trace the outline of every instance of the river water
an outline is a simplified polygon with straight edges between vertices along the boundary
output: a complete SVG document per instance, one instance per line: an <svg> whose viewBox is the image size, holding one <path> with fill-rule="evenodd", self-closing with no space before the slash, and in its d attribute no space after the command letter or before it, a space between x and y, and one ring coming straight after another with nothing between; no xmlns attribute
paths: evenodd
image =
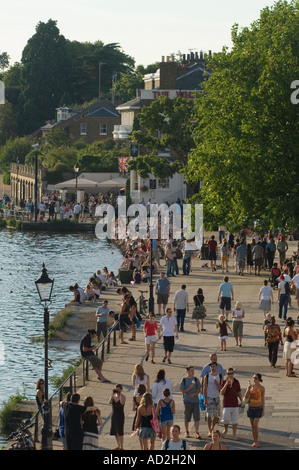
<svg viewBox="0 0 299 470"><path fill-rule="evenodd" d="M98 240L94 234L71 234L25 233L10 231L5 229L0 232L0 408L10 395L25 394L29 400L35 398L35 386L38 378L44 376L44 347L43 342L32 342L31 337L43 336L43 308L40 304L35 282L40 276L43 262L45 264L49 277L54 279L52 302L49 308L51 319L55 313L59 311L72 296L67 287L76 282L83 287L87 284L89 278L97 270L107 266L109 270L117 272L122 260L121 252L106 240ZM66 352L54 348L49 344L49 356L52 362L52 366L49 372L49 377L61 376L64 369L79 356L79 350ZM49 383L49 393L53 391Z"/></svg>

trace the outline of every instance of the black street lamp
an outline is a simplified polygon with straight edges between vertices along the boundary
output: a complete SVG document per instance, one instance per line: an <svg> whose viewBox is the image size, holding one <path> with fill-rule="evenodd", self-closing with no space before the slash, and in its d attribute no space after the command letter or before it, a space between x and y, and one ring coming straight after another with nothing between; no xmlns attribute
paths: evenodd
<svg viewBox="0 0 299 470"><path fill-rule="evenodd" d="M149 313L155 314L154 313L154 305L153 286L153 264L152 266L153 260L153 241L154 240L150 239L150 276L149 295Z"/></svg>
<svg viewBox="0 0 299 470"><path fill-rule="evenodd" d="M35 223L37 222L38 206L37 208L38 196L38 152L39 144L35 144L31 147L35 149L35 160L34 164L35 174L34 193L34 219Z"/></svg>
<svg viewBox="0 0 299 470"><path fill-rule="evenodd" d="M52 424L51 407L49 402L48 389L48 370L49 366L48 351L48 342L49 320L49 313L48 306L51 302L51 298L54 281L48 277L47 271L43 262L43 267L40 278L35 283L40 299L40 303L44 305L44 334L45 342L44 373L45 389L44 394L43 417L42 440L42 450L52 450Z"/></svg>
<svg viewBox="0 0 299 470"><path fill-rule="evenodd" d="M77 162L74 167L76 181L75 192L75 202L77 202L77 190L78 182L77 182L79 174L80 167L79 166Z"/></svg>

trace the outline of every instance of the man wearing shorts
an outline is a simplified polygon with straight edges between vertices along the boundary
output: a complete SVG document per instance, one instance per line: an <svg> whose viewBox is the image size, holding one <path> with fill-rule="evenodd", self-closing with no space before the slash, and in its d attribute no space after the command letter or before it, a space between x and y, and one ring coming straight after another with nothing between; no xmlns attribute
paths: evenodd
<svg viewBox="0 0 299 470"><path fill-rule="evenodd" d="M166 314L161 318L159 332L159 340L161 337L161 333L163 329L164 358L162 362L168 361L169 364L171 364L171 355L173 351L175 342L174 339L175 333L178 340L178 331L176 318L172 315L172 311L171 307L166 309Z"/></svg>
<svg viewBox="0 0 299 470"><path fill-rule="evenodd" d="M210 366L210 373L207 374L204 379L204 383L203 387L204 391L204 403L207 410L207 417L209 432L209 436L211 436L215 426L218 422L220 417L220 390L222 387L222 377L217 371L218 362L213 362L209 364Z"/></svg>
<svg viewBox="0 0 299 470"><path fill-rule="evenodd" d="M223 416L222 421L224 425L224 430L222 435L226 435L228 430L228 425L231 424L233 432L233 438L236 439L236 434L238 423L239 412L239 408L238 397L242 404L242 396L240 384L238 380L234 376L234 369L230 367L227 371L227 380L223 382L223 386L221 390L221 394L223 397Z"/></svg>
<svg viewBox="0 0 299 470"><path fill-rule="evenodd" d="M195 430L195 437L200 440L199 429L200 414L199 401L199 395L201 390L201 386L200 382L198 378L194 377L194 368L191 366L187 366L186 369L187 377L181 380L180 389L183 394L184 405L185 411L184 410L185 422L185 437L189 437L189 424L193 415Z"/></svg>
<svg viewBox="0 0 299 470"><path fill-rule="evenodd" d="M156 286L157 301L158 307L158 313L160 316L161 312L161 304L163 307L163 313L165 314L166 307L168 302L170 287L170 282L166 277L164 272L161 272L160 278L157 279Z"/></svg>
<svg viewBox="0 0 299 470"><path fill-rule="evenodd" d="M231 309L231 301L234 300L234 294L233 287L231 283L229 283L229 279L226 275L222 284L220 284L218 295L218 303L220 300L220 305L219 307L221 311L221 313L225 316L226 320L228 320L228 316Z"/></svg>
<svg viewBox="0 0 299 470"><path fill-rule="evenodd" d="M96 337L96 330L90 329L84 336L81 340L80 345L80 350L82 358L86 359L90 362L98 376L98 379L102 382L111 382L105 378L102 373L102 369L103 361L93 352L97 347L90 342Z"/></svg>

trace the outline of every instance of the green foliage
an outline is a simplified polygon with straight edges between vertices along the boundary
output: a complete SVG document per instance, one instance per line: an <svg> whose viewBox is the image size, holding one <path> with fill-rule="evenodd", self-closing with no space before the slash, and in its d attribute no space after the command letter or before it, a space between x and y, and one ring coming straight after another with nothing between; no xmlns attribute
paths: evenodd
<svg viewBox="0 0 299 470"><path fill-rule="evenodd" d="M27 400L28 399L25 395L17 394L18 395L11 396L7 399L9 400L3 402L3 405L0 411L0 423L1 431L4 433L8 433L13 430L12 429L11 424L12 423L15 412L18 408L18 406L23 400Z"/></svg>
<svg viewBox="0 0 299 470"><path fill-rule="evenodd" d="M19 127L23 132L27 134L37 129L47 120L55 118L55 108L59 106L62 96L69 87L71 63L66 45L66 39L60 34L56 21L50 19L47 23L39 22L36 28L36 32L28 41L23 51L21 60L23 66L22 70L21 91L19 102Z"/></svg>
<svg viewBox="0 0 299 470"><path fill-rule="evenodd" d="M181 169L180 161L170 162L163 157L159 157L154 155L144 155L130 160L129 169L137 171L142 178L147 178L151 173L157 178L164 178L171 177Z"/></svg>
<svg viewBox="0 0 299 470"><path fill-rule="evenodd" d="M197 98L195 108L195 116L199 122L196 128L196 147L189 156L188 175L189 181L202 181L202 189L197 199L204 204L204 215L206 223L232 225L240 228L257 221L263 227L280 227L293 226L299 223L299 196L298 173L299 155L298 118L299 108L290 103L291 84L298 76L299 54L299 1L284 2L279 0L273 7L262 10L260 19L254 22L251 26L240 31L236 24L232 31L233 48L230 53L225 49L220 53L214 55L210 65L213 73L204 86L205 93Z"/></svg>
<svg viewBox="0 0 299 470"><path fill-rule="evenodd" d="M29 138L25 137L21 138L9 139L0 149L0 170L3 172L10 172L10 164L17 161L19 159L20 164L24 164L26 155L32 150L31 146L32 142Z"/></svg>
<svg viewBox="0 0 299 470"><path fill-rule="evenodd" d="M99 64L102 63L101 70L101 91L106 95L110 93L111 81L113 73L126 73L133 69L134 65L134 59L124 53L118 43L105 44L101 41L94 42L96 43L72 41L67 40L67 49L71 60L72 80L71 101L75 103L82 103L85 101L89 101L96 97L99 98Z"/></svg>

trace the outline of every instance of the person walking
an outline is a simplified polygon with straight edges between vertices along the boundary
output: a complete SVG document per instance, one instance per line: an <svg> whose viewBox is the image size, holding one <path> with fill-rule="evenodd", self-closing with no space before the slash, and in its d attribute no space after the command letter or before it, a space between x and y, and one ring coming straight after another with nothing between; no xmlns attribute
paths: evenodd
<svg viewBox="0 0 299 470"><path fill-rule="evenodd" d="M235 307L232 311L233 329L233 334L236 342L236 346L242 347L243 329L243 322L245 315L245 311L240 302L236 302Z"/></svg>
<svg viewBox="0 0 299 470"><path fill-rule="evenodd" d="M221 434L219 430L214 430L216 431L213 431L211 436L212 438L212 442L205 445L204 450L227 450L226 446L221 444L220 443Z"/></svg>
<svg viewBox="0 0 299 470"><path fill-rule="evenodd" d="M161 333L163 330L164 357L162 362L167 362L171 365L171 356L174 349L175 341L175 334L178 340L178 330L176 318L172 315L172 311L171 307L166 309L166 314L161 318L159 332L159 339L162 337Z"/></svg>
<svg viewBox="0 0 299 470"><path fill-rule="evenodd" d="M207 410L207 420L209 432L209 436L211 436L215 426L218 422L220 417L220 391L222 387L223 379L221 375L217 371L217 363L213 361L210 365L210 371L204 378L203 386L204 404Z"/></svg>
<svg viewBox="0 0 299 470"><path fill-rule="evenodd" d="M286 375L289 377L297 377L293 371L294 365L291 358L292 354L296 351L296 342L298 338L298 331L294 330L295 324L293 318L288 318L284 332L285 342L284 344L283 357L286 362Z"/></svg>
<svg viewBox="0 0 299 470"><path fill-rule="evenodd" d="M242 239L239 245L236 249L235 251L236 253L236 263L238 267L239 271L239 275L243 276L244 274L245 265L247 256L247 250L246 243L244 239Z"/></svg>
<svg viewBox="0 0 299 470"><path fill-rule="evenodd" d="M218 322L216 324L216 328L219 328L219 337L221 344L221 351L226 351L226 341L228 337L228 329L232 332L231 328L228 323L225 319L224 315L220 315L219 318Z"/></svg>
<svg viewBox="0 0 299 470"><path fill-rule="evenodd" d="M220 305L219 307L223 315L225 315L227 321L228 319L229 313L231 310L231 303L234 299L234 295L233 286L229 281L229 277L227 275L224 279L224 282L220 284L219 288L218 297L218 303L221 299Z"/></svg>
<svg viewBox="0 0 299 470"><path fill-rule="evenodd" d="M208 248L208 259L210 260L211 266L211 272L216 271L217 250L217 243L214 235L212 235L207 244Z"/></svg>
<svg viewBox="0 0 299 470"><path fill-rule="evenodd" d="M162 449L160 450L176 450L180 451L189 449L188 443L185 439L180 439L180 426L176 425L173 425L171 429L171 435L172 435L171 439L168 439L163 442Z"/></svg>
<svg viewBox="0 0 299 470"><path fill-rule="evenodd" d="M97 330L98 342L100 342L100 336L102 332L102 334L104 339L107 335L107 319L110 309L109 307L108 309L108 300L104 300L101 306L97 309L96 313L97 321Z"/></svg>
<svg viewBox="0 0 299 470"><path fill-rule="evenodd" d="M186 313L189 313L189 301L188 294L186 291L186 286L187 285L183 284L180 290L176 291L174 297L174 304L173 308L174 314L176 311L177 317L177 322L178 330L182 332L184 331L184 324Z"/></svg>
<svg viewBox="0 0 299 470"><path fill-rule="evenodd" d="M281 320L283 315L283 320L287 320L287 314L289 299L289 294L287 291L288 284L285 280L283 275L282 274L279 278L280 281L278 285L278 293L279 313L279 317Z"/></svg>
<svg viewBox="0 0 299 470"><path fill-rule="evenodd" d="M244 399L249 399L248 406L247 415L250 420L253 438L254 442L253 441L252 447L261 447L258 441L259 437L259 420L264 416L265 412L265 388L261 384L263 380L261 374L257 373L253 377L253 384L249 381L247 389L244 396Z"/></svg>
<svg viewBox="0 0 299 470"><path fill-rule="evenodd" d="M199 429L200 413L199 399L199 395L201 391L201 387L200 380L194 376L195 371L193 366L186 366L186 374L187 376L183 378L180 384L180 389L183 395L184 407L185 437L189 437L189 424L193 416L195 428L195 438L200 439Z"/></svg>
<svg viewBox="0 0 299 470"><path fill-rule="evenodd" d="M141 446L141 450L148 450L148 440L150 440L150 450L154 450L155 445L156 433L152 427L151 422L154 416L155 411L153 401L152 395L149 393L145 393L142 398L139 406L137 412L136 422L135 426L136 430L139 429L138 433L139 439Z"/></svg>
<svg viewBox="0 0 299 470"><path fill-rule="evenodd" d="M224 425L224 431L222 432L222 436L226 436L228 429L229 424L233 425L232 426L233 434L233 439L237 439L237 430L239 414L239 403L238 398L242 404L242 394L240 384L238 380L234 376L234 369L230 367L227 371L227 380L224 381L220 392L223 397L223 412L222 421Z"/></svg>
<svg viewBox="0 0 299 470"><path fill-rule="evenodd" d="M273 294L273 290L271 286L268 285L268 280L264 280L263 284L265 284L260 288L259 297L259 304L258 308L263 311L264 315L264 319L265 319L267 314L271 311L271 306L274 302Z"/></svg>
<svg viewBox="0 0 299 470"><path fill-rule="evenodd" d="M204 327L204 319L206 316L206 310L203 304L205 299L203 294L203 290L200 288L198 288L197 293L193 298L194 303L195 305L193 310L192 319L196 320L197 331L207 331ZM201 329L199 329L200 327L199 322L201 322Z"/></svg>
<svg viewBox="0 0 299 470"><path fill-rule="evenodd" d="M168 301L170 289L170 282L166 277L164 272L161 272L160 276L161 277L157 279L156 285L156 289L155 291L157 295L158 313L160 316L161 314L161 305L163 309L163 314L165 314L166 309Z"/></svg>
<svg viewBox="0 0 299 470"><path fill-rule="evenodd" d="M111 422L110 435L114 435L118 446L113 450L123 450L124 432L124 424L125 420L124 407L126 402L126 398L123 394L123 388L121 384L117 384L113 390L110 398L108 404L112 405L112 413Z"/></svg>
<svg viewBox="0 0 299 470"><path fill-rule="evenodd" d="M163 399L163 390L167 388L170 392L169 398L173 398L172 394L173 388L173 383L170 379L166 378L166 374L164 369L159 369L156 374L156 379L153 385L152 389L152 393L151 393L153 398L154 404L157 407L159 400Z"/></svg>
<svg viewBox="0 0 299 470"><path fill-rule="evenodd" d="M162 434L162 440L170 439L170 430L173 423L173 419L175 412L175 404L174 400L170 397L171 393L169 389L165 388L163 391L163 399L159 400L157 405L156 412L157 417L159 417L161 430Z"/></svg>
<svg viewBox="0 0 299 470"><path fill-rule="evenodd" d="M134 395L136 396L138 392L137 393L137 388L139 384L141 384L145 385L147 393L148 392L150 391L150 380L149 375L145 373L143 366L140 364L136 364L134 368L133 374L132 377L132 385L134 389Z"/></svg>
<svg viewBox="0 0 299 470"><path fill-rule="evenodd" d="M186 240L184 244L183 253L183 260L182 265L183 275L189 275L190 273L191 266L191 262L193 250L190 250L190 243L192 243L188 240Z"/></svg>
<svg viewBox="0 0 299 470"><path fill-rule="evenodd" d="M145 320L143 327L145 336L146 354L145 361L148 361L149 356L151 353L151 363L155 364L154 360L155 356L155 347L157 340L156 332L158 331L158 326L156 321L155 320L155 315L151 312L149 315L149 320Z"/></svg>
<svg viewBox="0 0 299 470"><path fill-rule="evenodd" d="M271 367L275 368L277 360L278 354L279 343L283 346L281 330L279 326L279 325L276 324L275 320L275 316L271 316L271 323L265 327L264 332L265 330L266 345L267 343L268 351L268 356Z"/></svg>

